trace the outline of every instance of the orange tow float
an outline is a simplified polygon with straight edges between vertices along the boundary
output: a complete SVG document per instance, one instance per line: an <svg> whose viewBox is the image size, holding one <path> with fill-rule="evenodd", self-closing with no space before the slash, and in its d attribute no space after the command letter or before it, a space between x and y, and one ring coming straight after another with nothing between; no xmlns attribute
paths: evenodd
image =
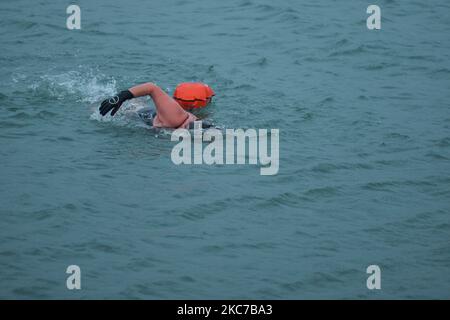
<svg viewBox="0 0 450 320"><path fill-rule="evenodd" d="M179 103L181 107L187 110L205 107L210 103L215 93L207 84L195 82L186 82L178 85L175 90L173 96L175 100Z"/></svg>

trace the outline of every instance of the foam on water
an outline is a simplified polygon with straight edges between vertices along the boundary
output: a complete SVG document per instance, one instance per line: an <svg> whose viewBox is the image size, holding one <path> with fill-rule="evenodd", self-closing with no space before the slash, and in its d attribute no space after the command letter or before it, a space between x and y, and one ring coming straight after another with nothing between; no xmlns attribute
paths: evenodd
<svg viewBox="0 0 450 320"><path fill-rule="evenodd" d="M105 97L113 95L117 92L116 80L113 78L108 78L97 71L88 68L86 71L76 71L74 70L57 74L47 74L39 76L38 80L29 85L30 89L36 92L44 90L51 96L59 100L65 100L69 97L83 103L94 103Z"/></svg>

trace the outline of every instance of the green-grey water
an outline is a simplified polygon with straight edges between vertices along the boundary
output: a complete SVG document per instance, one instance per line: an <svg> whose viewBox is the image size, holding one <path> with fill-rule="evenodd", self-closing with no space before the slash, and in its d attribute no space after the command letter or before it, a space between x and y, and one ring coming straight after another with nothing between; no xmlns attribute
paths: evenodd
<svg viewBox="0 0 450 320"><path fill-rule="evenodd" d="M0 101L0 298L41 299L51 298L188 299L244 298L273 299L344 298L449 298L450 280L450 115L449 111L450 89L450 4L446 1L377 1L382 13L382 30L367 30L366 1L272 1L264 0L198 1L76 0L81 9L81 30L66 29L68 1L18 0L0 3L1 74ZM276 128L280 130L280 167L277 176L260 176L258 165L173 165L170 155L174 144L168 134L156 134L133 116L133 105L125 106L115 118L101 119L96 110L101 100L137 83L153 81L170 92L182 81L204 81L216 90L216 101L203 112L222 128ZM74 263L82 269L82 290L69 291L66 287L66 267ZM366 289L366 267L379 264L382 274L382 290Z"/></svg>

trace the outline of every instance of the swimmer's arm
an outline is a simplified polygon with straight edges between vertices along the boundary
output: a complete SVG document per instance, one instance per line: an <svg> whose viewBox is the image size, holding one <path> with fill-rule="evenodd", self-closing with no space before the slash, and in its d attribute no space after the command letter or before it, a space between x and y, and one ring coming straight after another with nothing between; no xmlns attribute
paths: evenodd
<svg viewBox="0 0 450 320"><path fill-rule="evenodd" d="M151 94L156 86L151 83L145 83L133 87L127 90L122 91L112 98L106 99L102 102L99 111L102 116L104 116L111 111L111 116L114 116L121 106L124 101L134 98L147 95L151 95Z"/></svg>
<svg viewBox="0 0 450 320"><path fill-rule="evenodd" d="M152 91L155 86L153 83L144 83L135 86L129 89L129 90L133 95L135 98L138 97L149 95L151 95Z"/></svg>

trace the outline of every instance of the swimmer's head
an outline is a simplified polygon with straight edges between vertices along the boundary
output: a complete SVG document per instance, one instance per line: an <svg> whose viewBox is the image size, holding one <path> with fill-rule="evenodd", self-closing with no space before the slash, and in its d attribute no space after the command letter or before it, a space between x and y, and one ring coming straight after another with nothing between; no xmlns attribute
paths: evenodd
<svg viewBox="0 0 450 320"><path fill-rule="evenodd" d="M175 90L173 97L185 110L188 110L205 107L212 102L212 98L215 94L213 90L207 85L203 83L193 82L186 82L178 85Z"/></svg>

